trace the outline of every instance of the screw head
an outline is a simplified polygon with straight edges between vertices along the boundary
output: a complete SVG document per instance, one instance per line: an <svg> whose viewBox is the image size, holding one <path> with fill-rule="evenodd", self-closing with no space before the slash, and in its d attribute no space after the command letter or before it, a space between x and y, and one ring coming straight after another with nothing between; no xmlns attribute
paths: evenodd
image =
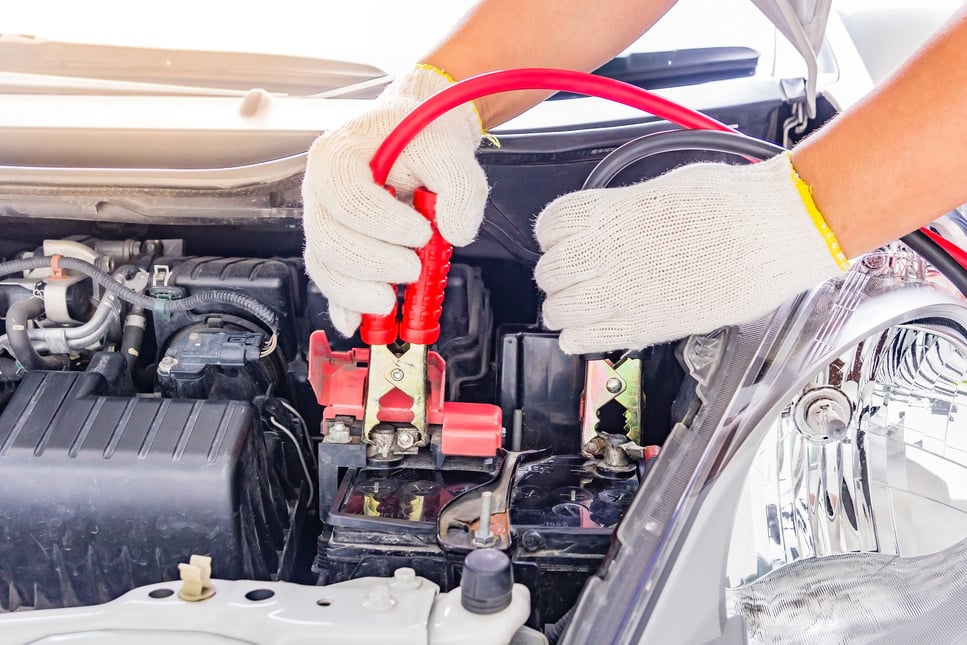
<svg viewBox="0 0 967 645"><path fill-rule="evenodd" d="M329 443L350 443L350 428L343 421L334 421L329 427L326 433L325 440Z"/></svg>
<svg viewBox="0 0 967 645"><path fill-rule="evenodd" d="M607 379L605 386L608 392L615 394L619 393L623 389L624 385L621 379L614 377Z"/></svg>
<svg viewBox="0 0 967 645"><path fill-rule="evenodd" d="M524 532L521 539L521 542L524 549L530 552L536 551L540 549L544 546L544 538L538 531L531 529Z"/></svg>
<svg viewBox="0 0 967 645"><path fill-rule="evenodd" d="M394 368L390 373L391 379L395 381L400 381L404 379L405 374L403 370L398 368Z"/></svg>

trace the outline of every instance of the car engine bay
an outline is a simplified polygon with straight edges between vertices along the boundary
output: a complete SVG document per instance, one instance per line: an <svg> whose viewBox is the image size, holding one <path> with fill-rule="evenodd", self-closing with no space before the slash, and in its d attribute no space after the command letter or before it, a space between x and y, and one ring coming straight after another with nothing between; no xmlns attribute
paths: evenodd
<svg viewBox="0 0 967 645"><path fill-rule="evenodd" d="M128 303L79 272L61 268L35 269L0 281L7 331L0 345L18 358L4 358L3 408L0 414L0 477L4 490L1 607L6 611L104 603L137 586L178 577L178 564L194 553L211 554L218 577L329 583L392 572L403 565L447 589L456 586L463 557L477 545L496 546L511 553L516 579L531 588L536 621L555 622L567 611L609 547L611 531L634 496L639 480L673 422L677 393L688 386L671 345L589 361L561 353L554 335L525 320L537 310L537 291L503 263L451 267L439 341L431 348L430 380L441 386L433 395L477 408L450 410L442 425L430 413L429 436L421 449L406 443L408 423L380 421L363 442L360 422L327 397L317 376L328 369L331 384L353 379L339 369L361 370L345 358L360 342L340 337L329 327L323 295L304 279L299 258L192 257L184 239L129 239L118 241L78 237L49 241L13 257L76 258L136 293L169 303L202 292L243 294L269 305L278 320L277 342L244 307L227 301L206 303L191 311L163 315ZM489 284L519 280L514 301L492 304ZM475 427L459 415L490 415L490 425ZM479 524L484 515L490 520L489 534ZM491 510L481 510L485 492Z"/></svg>
<svg viewBox="0 0 967 645"><path fill-rule="evenodd" d="M765 538L717 515L762 490L742 462L754 453L731 449L779 418L785 442L806 442L810 459L796 481L811 482L815 465L834 494L804 497L799 512L825 513L844 533L887 530L858 520L885 522L894 512L866 512L875 496L864 479L840 481L830 465L850 462L841 452L859 450L854 467L892 483L893 471L867 468L867 442L880 431L852 399L873 391L818 377L812 385L798 382L852 339L897 331L897 343L936 344L924 331L942 329L955 343L942 355L944 383L958 380L962 304L950 292L967 289L963 272L931 246L925 232L860 259L842 280L829 281L764 319L646 348L579 356L564 354L556 334L540 325L541 294L531 277L539 253L530 234L531 215L554 196L579 189L626 184L696 160L765 159L777 153L789 106L777 98L725 108L717 117L761 138L727 132L669 130L660 120L598 129L502 136L502 146L478 154L493 185L479 239L464 249L439 248L418 281L398 291L398 308L403 316L367 319L352 338L339 336L330 320L325 295L305 276L299 212L292 180L233 215L221 201L249 198L241 193L203 197L188 192L120 191L116 201L134 209L145 203L161 214L133 221L129 213L95 204L109 216L92 220L48 215L30 218L12 206L0 221L0 610L19 643L57 634L115 631L119 639L189 621L195 638L276 640L280 628L293 642L312 642L323 631L342 642L587 642L606 633L677 630L685 606L641 605L636 598L646 578L652 586L667 570L652 567L652 554L683 539L691 556L666 560L687 573L667 578L674 594L721 594L721 571L753 584L772 571L795 571L799 549L764 560L782 535L802 532L795 543L831 558L856 549L825 545L791 514L768 508ZM730 588L734 601L721 634L729 642L730 628L764 638L774 625L761 617L750 586ZM698 633L721 627L714 601L692 627ZM957 240L965 229L959 216L934 226ZM624 622L624 606L652 611L650 621ZM418 190L412 199L416 210L432 212L432 198ZM955 408L917 390L933 411ZM790 381L779 386L761 385L774 371ZM193 216L198 203L218 204L206 216ZM704 486L727 500L688 491ZM861 482L855 498L838 494ZM854 503L859 510L837 512L838 505Z"/></svg>
<svg viewBox="0 0 967 645"><path fill-rule="evenodd" d="M694 162L756 163L785 152L872 89L875 74L845 15L819 9L792 22L793 3L758 3L763 33L733 8L716 6L720 31L750 32L689 49L677 33L667 51L629 51L590 74L539 68L504 70L450 84L406 115L368 160L373 180L426 217L435 236L420 250L421 277L396 287L397 306L388 317L366 315L353 337L338 334L325 296L308 275L302 181L315 137L366 110L392 78L376 67L288 56L256 83L259 66L227 70L219 52L193 52L191 61L158 49L158 81L185 71L218 89L113 80L101 91L96 69L149 50L58 43L47 61L70 85L9 86L0 174L0 643L392 643L553 645L575 643L955 642L967 589L967 444L961 433L967 376L967 205L865 256L762 317L655 345L597 354L567 355L543 323L535 217L552 201L573 191L627 186ZM433 222L436 195L424 187L399 195L388 179L398 156L421 129L450 109L492 93L539 88L555 92L537 107L484 135L475 153L490 188L478 235L468 246L451 248ZM608 281L625 312L635 292L610 273L656 261L621 240L603 242ZM355 281L354 258L334 258L333 244L323 258ZM320 89L319 62L333 73L333 88ZM729 265L722 290L744 288ZM13 36L10 52L32 45L33 36ZM675 262L701 263L708 257L695 252Z"/></svg>
<svg viewBox="0 0 967 645"><path fill-rule="evenodd" d="M509 133L477 154L493 187L479 238L465 249L426 245L421 278L397 293L401 319L368 317L351 339L336 333L324 294L305 276L297 176L251 190L99 188L86 197L70 185L17 195L0 221L0 430L0 607L25 641L65 625L130 630L141 621L177 622L205 603L207 620L231 620L240 605L263 613L256 640L271 640L279 624L309 640L320 627L354 642L405 632L410 619L434 642L464 642L468 628L480 630L476 642L557 642L574 622L574 639L589 638L588 612L609 611L608 630L643 629L613 615L637 603L619 594L637 594L633 576L657 576L648 557L663 545L662 531L681 531L672 495L686 501L699 453L684 446L703 442L743 373L764 333L787 314L655 346L591 355L566 355L540 321L541 295L531 276L539 251L530 232L533 215L552 198L574 190L632 183L694 160L748 161L772 157L795 119L780 93L729 102L712 116L746 133L677 129L657 120L560 131ZM876 269L863 260L843 283L822 288L845 293L879 289L916 291L929 272L899 244ZM851 419L850 395L808 386L797 405ZM933 261L944 259L916 234L903 239L910 249ZM417 188L412 205L432 221L433 194ZM70 204L64 212L36 210L28 198ZM837 435L821 432L809 441L850 443L844 424ZM820 98L813 127L835 111ZM68 213L93 206L104 217L88 220ZM701 466L714 482L717 461Z"/></svg>

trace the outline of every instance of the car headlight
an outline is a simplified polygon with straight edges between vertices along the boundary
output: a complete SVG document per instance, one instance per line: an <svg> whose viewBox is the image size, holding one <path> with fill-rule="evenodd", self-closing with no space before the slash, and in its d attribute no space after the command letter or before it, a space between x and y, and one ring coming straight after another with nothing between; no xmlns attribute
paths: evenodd
<svg viewBox="0 0 967 645"><path fill-rule="evenodd" d="M952 563L963 560L967 522L967 439L964 427L967 342L958 329L939 323L933 326L901 324L873 334L828 364L785 408L766 433L747 476L735 520L727 566L728 612L745 618L751 639L769 642L794 639L826 641L891 635L903 621L916 617L967 583L967 578L947 575Z"/></svg>
<svg viewBox="0 0 967 645"><path fill-rule="evenodd" d="M913 254L900 244L862 259L845 277L805 294L767 319L683 342L680 356L691 377L691 389L683 391L678 412L681 419L620 527L608 562L584 590L567 642L704 642L735 637L753 642L865 642L888 636L945 643L963 634L967 591L967 306Z"/></svg>

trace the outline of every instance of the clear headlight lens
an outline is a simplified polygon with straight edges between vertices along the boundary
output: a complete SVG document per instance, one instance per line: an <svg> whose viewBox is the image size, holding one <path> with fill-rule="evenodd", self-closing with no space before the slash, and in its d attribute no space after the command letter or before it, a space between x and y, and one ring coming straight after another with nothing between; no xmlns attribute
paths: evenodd
<svg viewBox="0 0 967 645"><path fill-rule="evenodd" d="M914 255L901 244L865 258L843 277L798 298L768 319L683 343L681 354L692 388L682 392L680 420L616 533L616 545L600 573L587 584L565 642L662 643L751 642L869 642L902 635L902 642L951 642L967 636L967 391L967 306Z"/></svg>
<svg viewBox="0 0 967 645"><path fill-rule="evenodd" d="M828 364L784 410L768 430L749 471L736 516L727 564L728 611L745 619L752 641L871 640L897 631L903 622L924 614L967 587L967 576L951 574L951 568L967 554L967 383L967 342L952 328L898 325L870 336Z"/></svg>

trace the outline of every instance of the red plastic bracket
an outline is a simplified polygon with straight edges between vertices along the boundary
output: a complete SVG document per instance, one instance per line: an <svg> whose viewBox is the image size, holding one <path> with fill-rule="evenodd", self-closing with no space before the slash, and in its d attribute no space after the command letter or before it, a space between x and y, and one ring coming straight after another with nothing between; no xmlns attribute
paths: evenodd
<svg viewBox="0 0 967 645"><path fill-rule="evenodd" d="M358 419L363 417L365 386L368 369L362 365L368 365L370 350L366 348L357 348L342 352L332 350L324 331L314 331L310 337L308 363L308 379L319 404L325 406L324 419L331 419L337 416L351 416Z"/></svg>

